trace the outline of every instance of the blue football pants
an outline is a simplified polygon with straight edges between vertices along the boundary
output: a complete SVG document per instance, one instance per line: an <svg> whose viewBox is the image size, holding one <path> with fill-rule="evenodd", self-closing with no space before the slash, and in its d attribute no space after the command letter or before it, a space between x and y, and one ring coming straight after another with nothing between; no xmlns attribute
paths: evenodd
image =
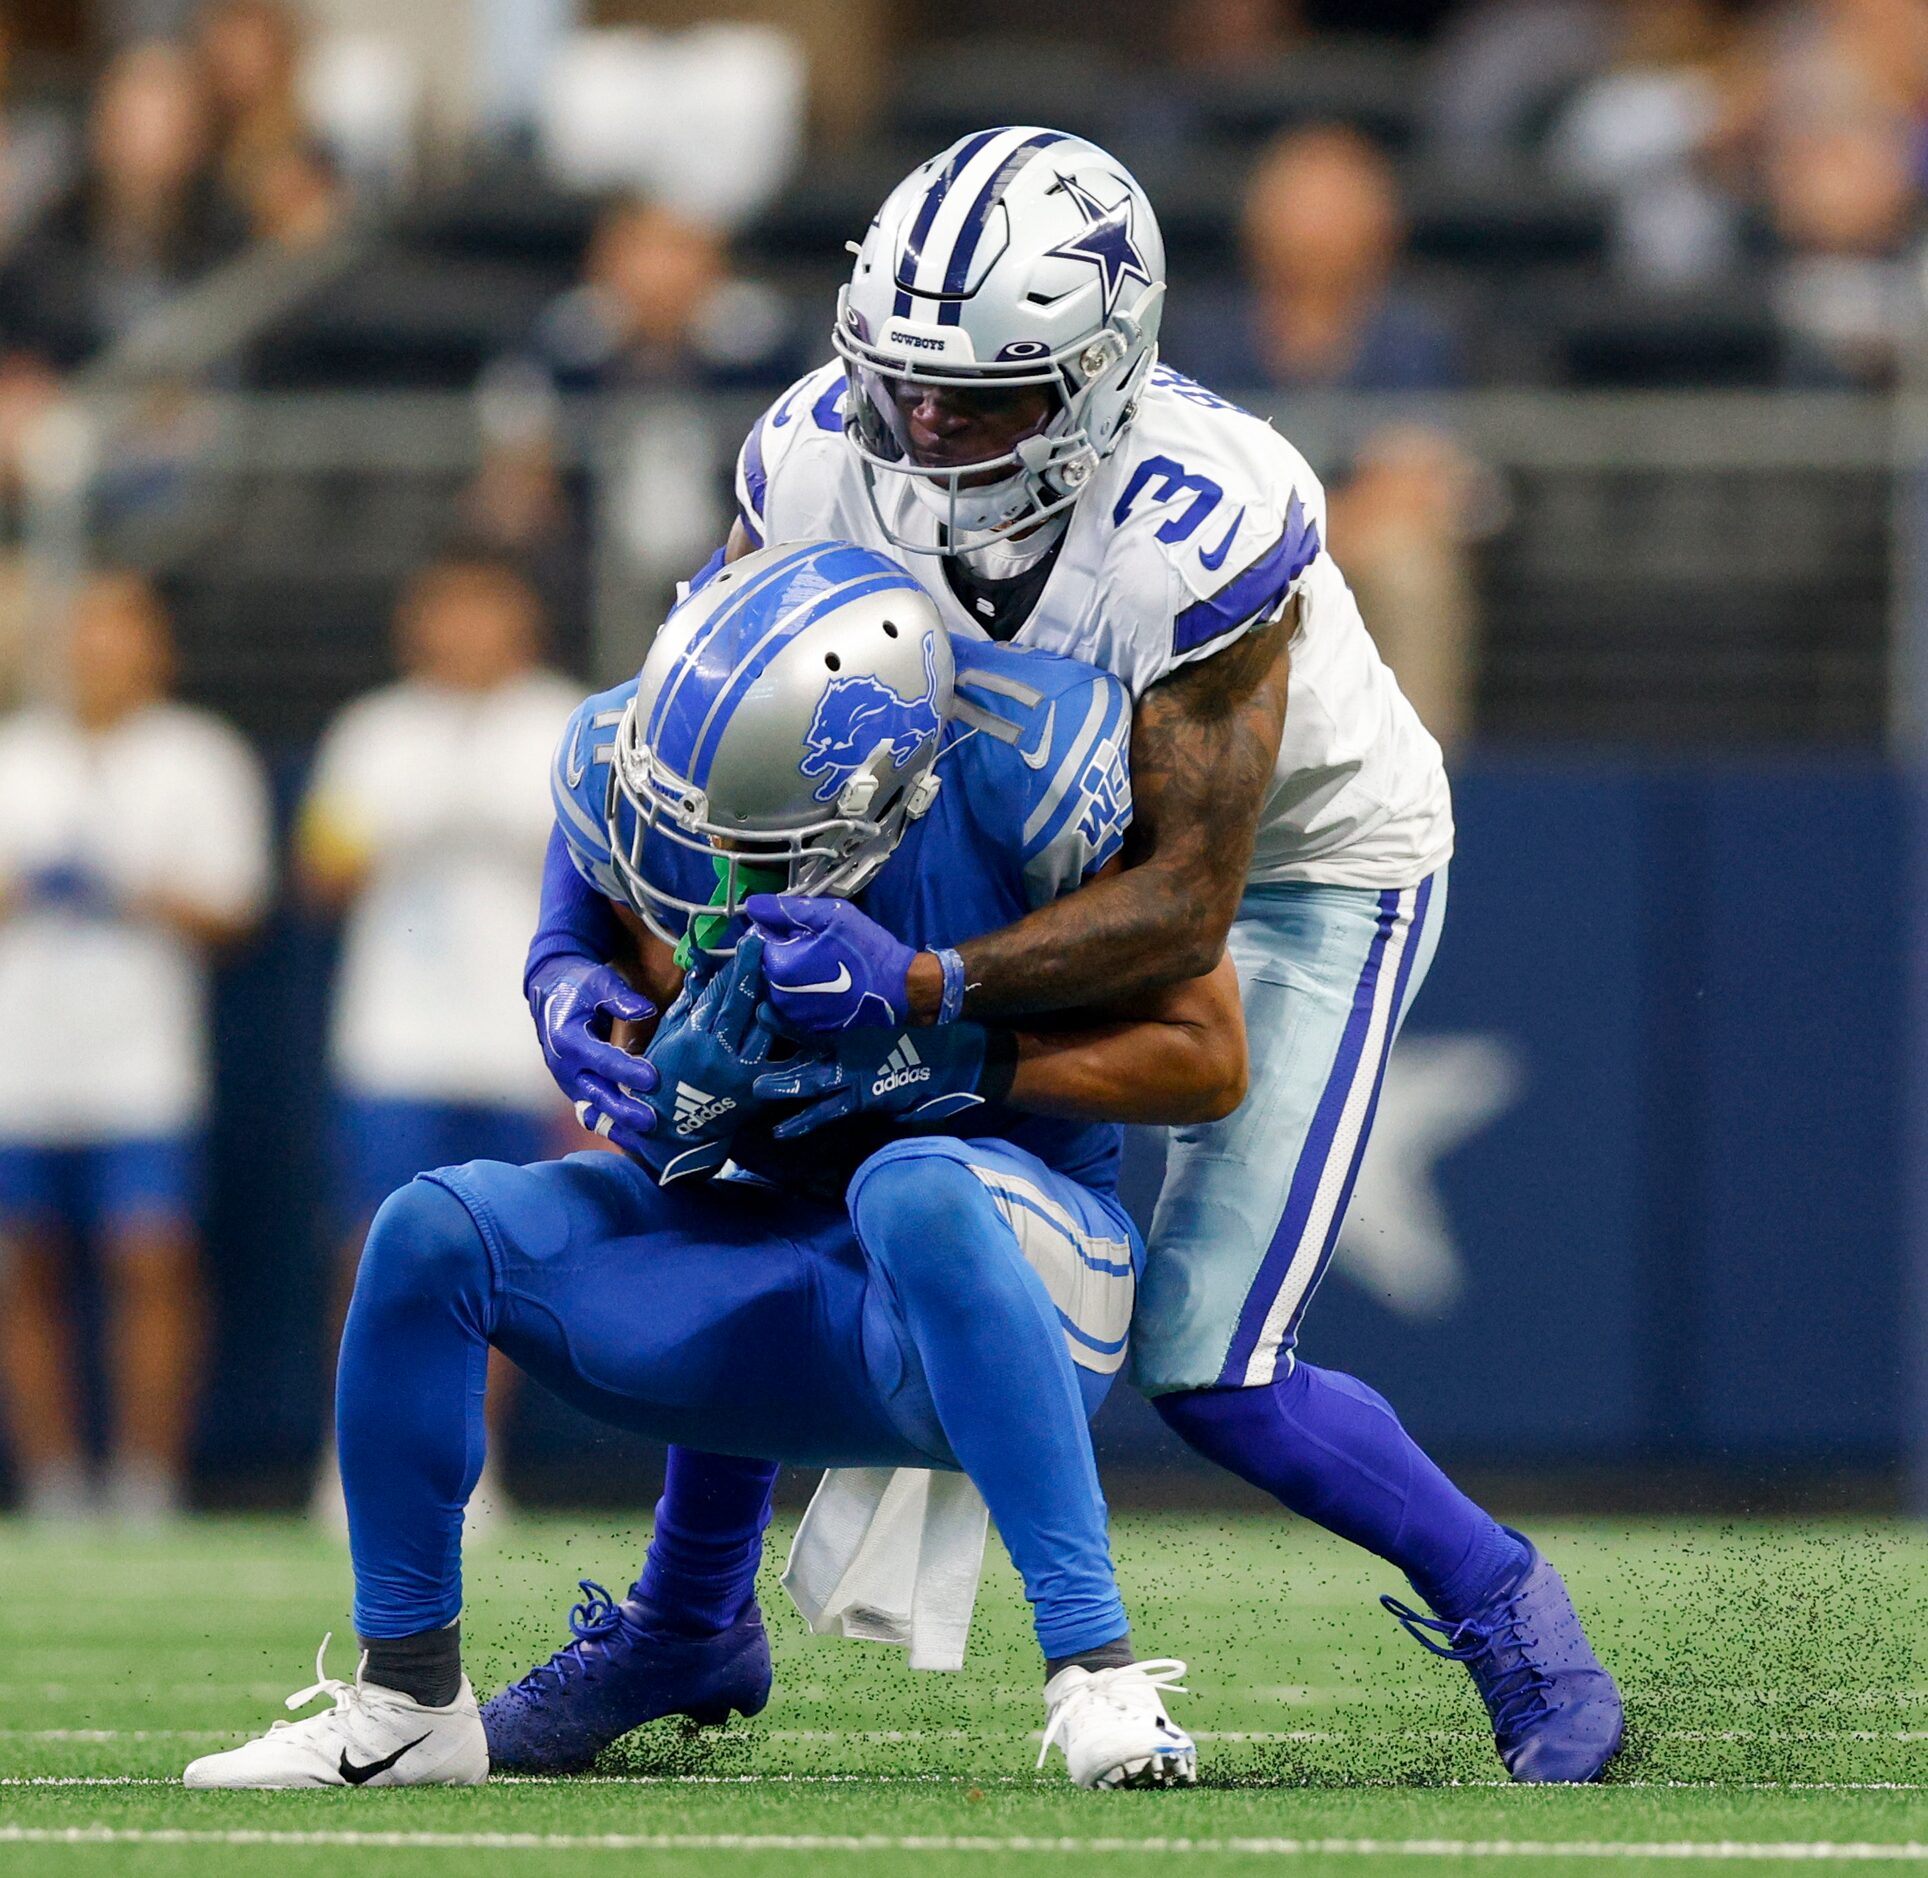
<svg viewBox="0 0 1928 1878"><path fill-rule="evenodd" d="M840 1207L733 1182L662 1190L621 1155L585 1154L526 1167L481 1161L419 1177L383 1204L367 1241L343 1338L336 1423L356 1574L356 1628L366 1637L410 1635L451 1622L461 1607L461 1514L483 1463L486 1357L490 1345L594 1419L695 1448L812 1466L873 1465L962 1468L975 1479L1024 1582L1047 1657L1094 1649L1127 1629L1108 1550L1106 1516L1086 1426L1120 1365L1141 1247L1121 1208L1004 1143L939 1139L895 1142L863 1164Z"/></svg>

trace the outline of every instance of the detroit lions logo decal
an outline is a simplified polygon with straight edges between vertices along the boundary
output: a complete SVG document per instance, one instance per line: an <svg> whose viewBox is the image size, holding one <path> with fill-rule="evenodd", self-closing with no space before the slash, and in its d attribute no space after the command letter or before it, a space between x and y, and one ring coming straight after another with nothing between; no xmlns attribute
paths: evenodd
<svg viewBox="0 0 1928 1878"><path fill-rule="evenodd" d="M927 638L924 651L926 689L922 699L907 699L872 674L864 673L831 679L820 699L804 741L806 753L798 768L805 778L821 778L813 796L818 802L833 802L849 778L867 762L880 743L889 743L893 763L901 767L939 728L933 646Z"/></svg>

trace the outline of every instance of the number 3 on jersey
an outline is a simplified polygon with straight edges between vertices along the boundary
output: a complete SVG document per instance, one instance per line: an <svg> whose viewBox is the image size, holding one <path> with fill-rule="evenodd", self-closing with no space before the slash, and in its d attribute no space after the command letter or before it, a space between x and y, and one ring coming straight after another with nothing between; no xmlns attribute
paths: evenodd
<svg viewBox="0 0 1928 1878"><path fill-rule="evenodd" d="M1223 487L1212 479L1188 472L1172 457L1152 454L1137 466L1111 516L1114 527L1123 524L1140 496L1149 489L1153 503L1175 502L1189 490L1193 498L1182 512L1168 519L1156 531L1157 539L1170 544L1184 541L1194 534L1223 497Z"/></svg>

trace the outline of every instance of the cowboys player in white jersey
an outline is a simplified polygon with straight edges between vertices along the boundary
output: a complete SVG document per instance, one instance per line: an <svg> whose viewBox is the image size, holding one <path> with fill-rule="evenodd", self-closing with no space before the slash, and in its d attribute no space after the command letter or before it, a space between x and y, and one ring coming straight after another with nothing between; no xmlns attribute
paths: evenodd
<svg viewBox="0 0 1928 1878"><path fill-rule="evenodd" d="M976 132L923 165L892 192L863 238L833 328L836 359L788 390L742 445L729 559L769 542L840 536L896 553L955 631L1062 652L1115 672L1132 692L1131 777L1137 817L1125 867L949 954L908 951L847 903L824 899L764 954L772 1004L801 1032L863 1023L985 1021L1126 1001L1208 970L1227 948L1239 969L1251 1054L1250 1095L1227 1121L1174 1130L1134 1327L1134 1377L1170 1426L1201 1453L1403 1569L1432 1614L1382 1600L1420 1643L1472 1672L1509 1773L1527 1782L1594 1779L1621 1744L1621 1705L1551 1564L1453 1487L1370 1387L1296 1357L1298 1322L1333 1250L1365 1146L1388 1054L1437 944L1454 832L1442 756L1376 651L1327 542L1324 490L1302 456L1268 425L1157 362L1165 253L1150 202L1116 158L1073 135L1022 126ZM662 1612L641 1612L605 1674L634 1683L633 1721L678 1710L706 1624L735 1643L755 1613L746 1591L680 1630ZM763 1516L704 1522L699 1458L680 1454L658 1523L740 1561ZM559 1076L599 1062L593 996L575 1033L544 1040ZM1080 744L1058 781L1076 782Z"/></svg>

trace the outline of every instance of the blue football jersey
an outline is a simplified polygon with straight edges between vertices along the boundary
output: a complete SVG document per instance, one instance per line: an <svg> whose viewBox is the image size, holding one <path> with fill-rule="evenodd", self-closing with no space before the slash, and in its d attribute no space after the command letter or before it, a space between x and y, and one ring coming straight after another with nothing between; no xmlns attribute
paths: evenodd
<svg viewBox="0 0 1928 1878"><path fill-rule="evenodd" d="M961 945L1075 889L1117 855L1130 821L1129 696L1120 680L1081 662L1039 650L953 636L957 701L936 762L942 784L928 814L909 825L901 844L856 903L908 945L921 949ZM556 812L577 867L591 884L614 901L625 897L611 860L606 829L615 729L636 686L633 680L587 700L575 713L558 748L552 779ZM1106 1190L1115 1185L1122 1132L1114 1125L1039 1116L995 1106L967 1111L948 1132L1007 1139L1084 1184ZM678 887L699 905L713 884L702 855L686 854Z"/></svg>

